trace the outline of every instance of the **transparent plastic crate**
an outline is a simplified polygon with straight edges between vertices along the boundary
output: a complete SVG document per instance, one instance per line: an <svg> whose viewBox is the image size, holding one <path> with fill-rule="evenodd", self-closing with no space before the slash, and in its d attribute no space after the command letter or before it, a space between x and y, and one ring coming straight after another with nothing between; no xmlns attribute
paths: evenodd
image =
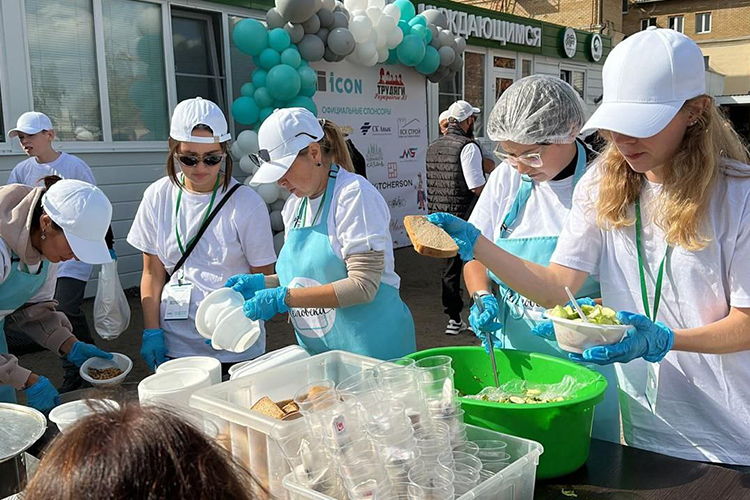
<svg viewBox="0 0 750 500"><path fill-rule="evenodd" d="M467 436L470 441L483 440L500 440L506 442L508 446L505 451L511 455L511 461L510 465L462 496L457 500L533 500L537 466L543 450L542 445L537 442L500 433L471 425L467 425ZM307 488L295 482L294 475L290 473L283 479L283 484L289 491L289 500L311 499L316 500L334 500L333 498Z"/></svg>

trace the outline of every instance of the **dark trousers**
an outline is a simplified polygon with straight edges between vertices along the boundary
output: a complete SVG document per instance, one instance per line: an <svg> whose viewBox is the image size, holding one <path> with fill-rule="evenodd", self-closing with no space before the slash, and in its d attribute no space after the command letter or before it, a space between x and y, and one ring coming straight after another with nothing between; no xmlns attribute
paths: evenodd
<svg viewBox="0 0 750 500"><path fill-rule="evenodd" d="M78 279L66 277L57 278L56 286L55 297L59 304L57 310L64 313L72 325L72 332L79 341L91 344L95 344L85 315L80 307L83 301L86 284L86 282ZM67 376L74 376L78 374L78 367L63 357L62 362L63 368Z"/></svg>
<svg viewBox="0 0 750 500"><path fill-rule="evenodd" d="M461 278L462 269L464 263L459 255L452 258L443 260L442 291L442 302L444 307L444 311L450 318L460 322L461 320L461 314L464 304L462 299Z"/></svg>

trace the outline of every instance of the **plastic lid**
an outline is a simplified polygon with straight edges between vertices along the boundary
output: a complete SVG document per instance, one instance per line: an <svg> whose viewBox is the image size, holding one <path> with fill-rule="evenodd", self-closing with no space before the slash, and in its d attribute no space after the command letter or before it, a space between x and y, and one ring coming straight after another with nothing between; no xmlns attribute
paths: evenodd
<svg viewBox="0 0 750 500"><path fill-rule="evenodd" d="M18 404L6 403L0 403L0 421L2 425L0 429L0 462L19 455L33 445L45 432L48 422L42 413L32 408Z"/></svg>

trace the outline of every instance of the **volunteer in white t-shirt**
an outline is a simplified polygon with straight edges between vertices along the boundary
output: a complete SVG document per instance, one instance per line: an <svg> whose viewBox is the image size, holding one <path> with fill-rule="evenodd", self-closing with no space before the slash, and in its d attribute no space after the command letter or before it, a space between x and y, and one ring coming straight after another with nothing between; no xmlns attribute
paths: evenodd
<svg viewBox="0 0 750 500"><path fill-rule="evenodd" d="M324 120L320 123L311 112L302 108L278 109L263 123L259 131L260 152L253 157L260 168L252 179L252 184L277 183L291 192L282 212L285 228L285 241L277 265L278 276L270 277L247 275L234 277L227 284L245 296L245 315L252 319L269 319L277 314L288 312L300 344L313 354L338 349L383 359L401 357L415 351L415 331L411 314L399 295L400 280L394 269L389 210L382 196L368 181L352 172L351 162L342 134L334 123Z"/></svg>
<svg viewBox="0 0 750 500"><path fill-rule="evenodd" d="M96 185L90 166L78 157L54 150L53 143L55 133L51 121L46 114L31 111L23 114L19 117L16 127L8 132L8 137L17 136L24 151L29 157L15 166L8 179L8 184L16 183L34 187L43 186L44 176L55 175L64 179L75 179ZM94 343L85 315L80 307L83 301L85 288L92 271L92 265L76 260L72 260L58 264L55 298L58 302L57 310L65 313L72 325L74 335L83 342ZM77 367L63 358L64 377L60 392L64 393L78 388L83 384Z"/></svg>
<svg viewBox="0 0 750 500"><path fill-rule="evenodd" d="M217 357L228 369L228 364L251 359L265 352L265 330L254 345L242 353L214 350L196 330L195 317L198 306L205 296L224 285L228 278L238 273L254 272L268 274L272 272L275 255L268 211L262 199L250 188L241 185L233 194L231 189L239 183L232 177L232 161L228 153L230 137L225 116L215 103L200 97L183 101L175 108L171 121L167 175L147 188L127 239L130 244L144 253L144 268L141 283L141 296L145 326L141 353L152 370L166 359L197 355ZM231 196L221 208L180 269L175 268L206 219L227 194ZM171 299L187 302L188 308L175 308Z"/></svg>
<svg viewBox="0 0 750 500"><path fill-rule="evenodd" d="M750 465L750 274L746 268L750 255L750 170L747 150L705 91L704 57L695 42L674 30L650 28L626 39L612 50L603 68L604 99L583 130L598 129L610 144L576 188L572 208L548 268L523 260L499 249L468 223L438 214L432 216L458 241L465 260L475 257L517 291L548 307L567 301L563 286L578 290L589 276L598 277L604 304L620 311L619 321L633 326L619 344L589 348L581 355L570 354L573 359L600 364L616 363L625 439L630 445L682 458L746 466Z"/></svg>

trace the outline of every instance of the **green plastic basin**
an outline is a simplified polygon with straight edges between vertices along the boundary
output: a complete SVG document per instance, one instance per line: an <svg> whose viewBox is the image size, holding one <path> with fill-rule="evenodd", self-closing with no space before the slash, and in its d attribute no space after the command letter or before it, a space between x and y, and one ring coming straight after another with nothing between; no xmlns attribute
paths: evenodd
<svg viewBox="0 0 750 500"><path fill-rule="evenodd" d="M558 383L567 374L586 384L564 402L522 405L507 403L497 403L461 398L466 423L540 442L544 447L544 452L540 459L537 475L540 479L557 477L570 473L584 464L588 457L595 404L603 400L607 382L602 375L576 363L543 354L522 351L495 349L500 384L515 379L521 379L536 383ZM408 356L417 359L444 354L452 358L455 372L455 386L462 395L475 395L483 388L494 384L490 359L482 347L464 346L428 349Z"/></svg>

